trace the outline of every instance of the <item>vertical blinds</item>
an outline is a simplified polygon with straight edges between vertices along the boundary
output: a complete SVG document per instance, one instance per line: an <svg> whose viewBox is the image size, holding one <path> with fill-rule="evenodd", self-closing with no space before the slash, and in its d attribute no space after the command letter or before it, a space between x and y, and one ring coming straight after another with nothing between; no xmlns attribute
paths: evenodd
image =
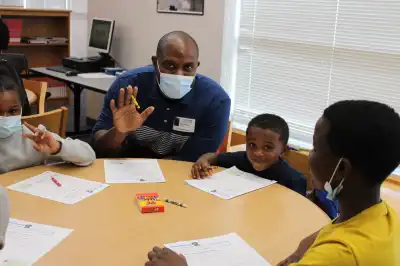
<svg viewBox="0 0 400 266"><path fill-rule="evenodd" d="M234 127L245 128L250 119L259 113L274 113L285 118L291 126L291 138L310 144L315 123L327 106L334 102L345 99L367 99L388 103L400 113L400 1L396 0L267 0L241 0L240 24L235 81L235 97L233 117Z"/></svg>

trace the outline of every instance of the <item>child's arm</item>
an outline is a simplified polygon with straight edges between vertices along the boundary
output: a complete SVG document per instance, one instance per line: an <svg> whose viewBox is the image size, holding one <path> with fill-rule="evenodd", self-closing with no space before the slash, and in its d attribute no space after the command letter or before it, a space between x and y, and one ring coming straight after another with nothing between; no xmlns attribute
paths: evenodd
<svg viewBox="0 0 400 266"><path fill-rule="evenodd" d="M283 261L278 264L277 266L285 266L289 265L293 263L296 263L300 261L304 255L315 241L320 231L319 229L318 231L307 237L302 240L299 245L296 251L291 255Z"/></svg>
<svg viewBox="0 0 400 266"><path fill-rule="evenodd" d="M208 153L203 155L202 155L194 165L193 164L192 171L192 177L195 179L202 179L212 175L212 170L211 165L215 165L217 164L218 154L216 153Z"/></svg>
<svg viewBox="0 0 400 266"><path fill-rule="evenodd" d="M92 148L89 144L79 140L74 140L70 138L63 139L56 134L52 133L54 138L61 143L61 147L59 152L55 154L50 155L51 158L59 158L66 162L70 162L76 165L81 166L87 166L91 164L96 158L96 154Z"/></svg>
<svg viewBox="0 0 400 266"><path fill-rule="evenodd" d="M27 123L23 123L33 134L24 134L24 137L32 140L32 144L35 150L42 153L46 154L46 158L59 158L65 161L81 166L86 166L92 163L96 158L95 152L93 150L90 145L86 143L79 140L73 140L69 138L63 139L59 136L46 130L43 126L39 126L39 129Z"/></svg>

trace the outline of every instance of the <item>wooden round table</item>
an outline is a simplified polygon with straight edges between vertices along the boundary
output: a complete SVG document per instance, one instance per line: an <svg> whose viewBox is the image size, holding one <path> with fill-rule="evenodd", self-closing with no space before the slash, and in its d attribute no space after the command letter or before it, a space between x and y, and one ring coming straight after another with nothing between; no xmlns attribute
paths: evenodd
<svg viewBox="0 0 400 266"><path fill-rule="evenodd" d="M230 200L223 200L184 184L184 180L189 179L191 163L159 160L159 164L168 182L160 184L113 184L105 190L74 205L67 205L22 193L8 190L11 200L11 217L32 222L69 228L74 230L68 237L35 264L39 266L77 266L100 265L139 266L144 265L149 250L154 246L172 242L212 237L235 232L260 253L267 260L274 265L291 253L302 239L329 223L329 219L319 208L302 196L286 188L276 184L261 190ZM5 187L48 170L105 183L104 166L103 160L97 160L92 166L82 168L66 165L34 167L1 175L0 183ZM188 205L187 209L167 204L165 213L141 214L136 204L135 194L146 192L158 192L161 198L168 197L182 202Z"/></svg>

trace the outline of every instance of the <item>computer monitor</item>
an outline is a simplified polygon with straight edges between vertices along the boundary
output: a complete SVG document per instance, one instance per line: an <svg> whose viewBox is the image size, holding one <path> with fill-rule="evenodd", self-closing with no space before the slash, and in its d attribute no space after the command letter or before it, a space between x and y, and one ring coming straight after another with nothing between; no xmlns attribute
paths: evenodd
<svg viewBox="0 0 400 266"><path fill-rule="evenodd" d="M96 51L100 53L106 53L106 54L110 53L113 36L114 28L115 21L107 19L93 18L92 23L90 34L89 43L89 48L91 48Z"/></svg>

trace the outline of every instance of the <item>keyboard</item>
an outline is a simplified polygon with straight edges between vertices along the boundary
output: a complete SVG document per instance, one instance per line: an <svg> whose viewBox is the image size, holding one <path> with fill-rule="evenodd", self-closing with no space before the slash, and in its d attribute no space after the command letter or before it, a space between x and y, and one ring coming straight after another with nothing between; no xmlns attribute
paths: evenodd
<svg viewBox="0 0 400 266"><path fill-rule="evenodd" d="M80 73L77 70L69 68L62 66L54 66L52 67L48 67L45 69L49 70L65 74L68 72L73 72Z"/></svg>

